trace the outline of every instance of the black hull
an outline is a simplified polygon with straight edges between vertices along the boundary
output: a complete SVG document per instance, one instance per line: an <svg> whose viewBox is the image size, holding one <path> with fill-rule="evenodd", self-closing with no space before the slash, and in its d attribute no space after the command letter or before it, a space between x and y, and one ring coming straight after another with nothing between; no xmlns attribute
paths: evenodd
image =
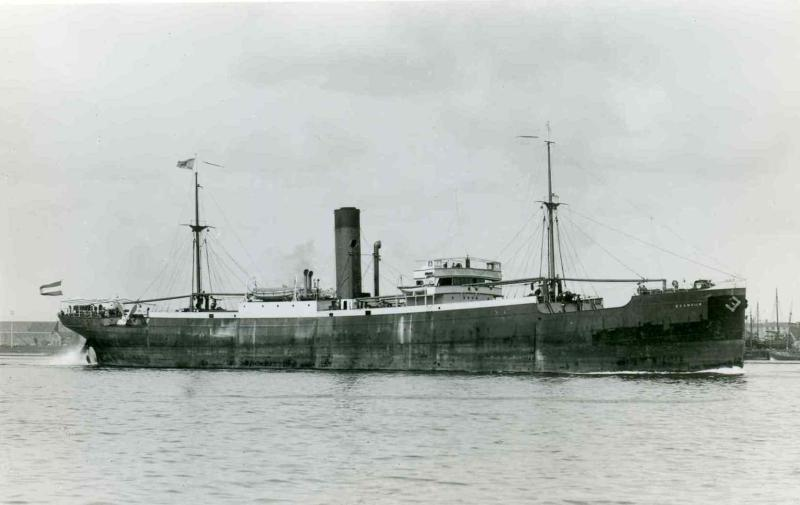
<svg viewBox="0 0 800 505"><path fill-rule="evenodd" d="M552 313L542 304L512 304L454 310L445 305L430 311L400 314L382 314L376 309L369 315L330 317L326 311L319 317L210 318L180 317L139 319L126 326L116 326L113 319L59 315L64 325L85 337L101 365L143 367L240 368L493 372L526 373L575 373L637 371L658 372L685 372L743 365L745 290L737 288L681 291L633 297L625 307Z"/></svg>

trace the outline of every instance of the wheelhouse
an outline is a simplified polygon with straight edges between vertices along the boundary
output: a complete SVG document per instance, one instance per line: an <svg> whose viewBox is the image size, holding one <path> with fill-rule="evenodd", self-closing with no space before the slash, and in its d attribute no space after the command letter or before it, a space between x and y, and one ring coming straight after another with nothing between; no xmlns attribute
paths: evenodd
<svg viewBox="0 0 800 505"><path fill-rule="evenodd" d="M502 280L502 270L500 262L467 256L430 259L423 262L422 266L414 271L414 286L399 286L400 291L406 296L406 304L410 306L484 300L491 300L502 296L502 288L491 284Z"/></svg>

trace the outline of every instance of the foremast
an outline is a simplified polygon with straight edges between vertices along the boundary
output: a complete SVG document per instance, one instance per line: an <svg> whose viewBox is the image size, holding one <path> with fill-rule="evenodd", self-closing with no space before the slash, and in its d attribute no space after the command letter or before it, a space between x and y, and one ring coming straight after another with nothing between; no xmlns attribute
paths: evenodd
<svg viewBox="0 0 800 505"><path fill-rule="evenodd" d="M206 225L201 225L199 215L199 189L200 189L196 159L191 159L194 172L195 221L195 223L188 225L194 236L194 254L193 261L195 268L193 273L196 279L192 286L192 295L189 302L189 308L191 311L196 300L201 296L203 292L201 272L201 233L210 226Z"/></svg>

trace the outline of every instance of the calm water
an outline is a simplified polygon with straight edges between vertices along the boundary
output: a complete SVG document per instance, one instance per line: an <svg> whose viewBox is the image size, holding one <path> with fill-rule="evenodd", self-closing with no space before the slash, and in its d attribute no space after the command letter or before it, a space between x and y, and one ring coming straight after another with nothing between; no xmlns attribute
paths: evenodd
<svg viewBox="0 0 800 505"><path fill-rule="evenodd" d="M800 499L800 364L747 363L743 374L647 376L505 376L243 371L119 370L56 363L50 358L0 357L0 502L7 503L441 503L744 504L799 503Z"/></svg>

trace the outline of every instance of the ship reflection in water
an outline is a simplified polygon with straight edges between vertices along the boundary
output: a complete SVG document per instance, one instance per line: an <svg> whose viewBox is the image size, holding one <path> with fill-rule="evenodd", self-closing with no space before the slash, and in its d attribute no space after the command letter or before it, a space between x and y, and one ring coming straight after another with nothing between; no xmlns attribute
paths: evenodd
<svg viewBox="0 0 800 505"><path fill-rule="evenodd" d="M791 504L800 493L796 470L800 443L795 416L800 410L800 364L747 363L743 375L716 374L551 376L238 370L205 371L45 365L47 356L20 362L0 361L0 420L3 450L0 459L0 503L114 503L143 504L177 502L219 503L572 503Z"/></svg>

